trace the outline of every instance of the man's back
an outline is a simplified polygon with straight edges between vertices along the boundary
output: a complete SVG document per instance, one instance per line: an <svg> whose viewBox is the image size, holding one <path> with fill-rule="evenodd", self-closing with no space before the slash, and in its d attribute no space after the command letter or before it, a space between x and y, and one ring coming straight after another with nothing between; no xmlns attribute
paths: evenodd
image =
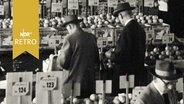
<svg viewBox="0 0 184 104"><path fill-rule="evenodd" d="M116 54L114 60L115 60L117 64L119 64L124 72L134 72L135 68L139 68L137 69L143 68L144 62L145 44L145 33L143 29L140 26L135 20L131 20L123 29L123 30L117 43L116 50ZM126 70L128 71L125 71Z"/></svg>
<svg viewBox="0 0 184 104"><path fill-rule="evenodd" d="M86 32L80 31L76 31L75 33L70 35L66 37L66 40L68 45L65 46L69 47L68 51L68 57L67 61L64 66L65 70L63 70L63 74L64 78L63 77L64 83L64 89L69 89L67 90L69 91L65 90L65 93L69 93L71 87L71 83L74 81L76 83L80 83L81 85L81 94L84 94L84 96L89 96L88 92L89 93L94 93L95 83L95 71L96 71L95 67L98 63L99 61L98 50L95 36Z"/></svg>

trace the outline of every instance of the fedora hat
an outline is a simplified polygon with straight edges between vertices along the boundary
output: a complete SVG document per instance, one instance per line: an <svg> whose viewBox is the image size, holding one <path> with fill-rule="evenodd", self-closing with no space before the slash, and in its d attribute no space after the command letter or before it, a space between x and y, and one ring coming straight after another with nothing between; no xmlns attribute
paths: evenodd
<svg viewBox="0 0 184 104"><path fill-rule="evenodd" d="M70 16L65 16L63 22L62 27L65 27L67 24L72 23L78 23L84 20L82 19L78 19L76 15L68 15Z"/></svg>
<svg viewBox="0 0 184 104"><path fill-rule="evenodd" d="M181 69L184 69L183 65L182 67L178 64L175 62L170 61L166 60L157 60L156 63L155 68L154 70L150 70L151 74L159 78L167 80L175 80L181 77L182 77L183 73L182 74Z"/></svg>
<svg viewBox="0 0 184 104"><path fill-rule="evenodd" d="M116 16L121 12L127 10L131 10L135 9L135 7L131 7L129 3L127 2L123 3L118 4L116 9L114 10L113 15Z"/></svg>

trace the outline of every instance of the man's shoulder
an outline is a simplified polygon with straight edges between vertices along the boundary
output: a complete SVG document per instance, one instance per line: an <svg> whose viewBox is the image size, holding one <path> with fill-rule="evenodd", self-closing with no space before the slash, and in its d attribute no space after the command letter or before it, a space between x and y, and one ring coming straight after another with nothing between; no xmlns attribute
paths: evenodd
<svg viewBox="0 0 184 104"><path fill-rule="evenodd" d="M131 20L124 28L123 30L126 32L127 30L127 32L131 32L135 30L137 31L137 30L141 31L142 35L144 33L145 34L144 28L135 20Z"/></svg>
<svg viewBox="0 0 184 104"><path fill-rule="evenodd" d="M75 33L75 32L71 34L67 34L67 37L66 35L65 39L70 40L76 39L78 39L76 38L80 36L76 35L80 33Z"/></svg>
<svg viewBox="0 0 184 104"><path fill-rule="evenodd" d="M134 19L133 19L124 27L128 27L127 28L138 26L136 27L141 27L139 23Z"/></svg>
<svg viewBox="0 0 184 104"><path fill-rule="evenodd" d="M151 85L146 86L146 87L142 92L140 96L141 97L143 97L149 95L151 93L151 89L153 89L149 86Z"/></svg>
<svg viewBox="0 0 184 104"><path fill-rule="evenodd" d="M153 83L150 83L144 90L138 98L136 99L136 103L134 104L163 104L162 98L154 86Z"/></svg>
<svg viewBox="0 0 184 104"><path fill-rule="evenodd" d="M83 34L90 38L96 38L94 34L87 32L84 31Z"/></svg>
<svg viewBox="0 0 184 104"><path fill-rule="evenodd" d="M83 31L83 34L88 34L86 35L95 36L93 34L85 31Z"/></svg>
<svg viewBox="0 0 184 104"><path fill-rule="evenodd" d="M151 87L154 87L150 84L146 86L146 87L142 92L139 97L140 99L145 100L149 99L151 95L152 92L153 94L153 88Z"/></svg>

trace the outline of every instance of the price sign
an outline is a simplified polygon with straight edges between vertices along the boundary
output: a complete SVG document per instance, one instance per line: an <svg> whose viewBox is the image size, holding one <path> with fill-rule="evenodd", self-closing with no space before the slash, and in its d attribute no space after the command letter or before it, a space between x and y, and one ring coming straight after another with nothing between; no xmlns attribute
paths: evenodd
<svg viewBox="0 0 184 104"><path fill-rule="evenodd" d="M63 71L54 71L50 72L37 72L36 75L36 92L37 104L61 104L61 93L64 93L62 92L63 86L62 86L63 84L63 79L62 74L63 76Z"/></svg>
<svg viewBox="0 0 184 104"><path fill-rule="evenodd" d="M8 74L7 72L6 79L7 83L5 84L7 84L6 91L6 104L32 104L32 91L33 73L31 72L9 72Z"/></svg>
<svg viewBox="0 0 184 104"><path fill-rule="evenodd" d="M88 1L89 5L90 6L99 6L99 0L90 0Z"/></svg>
<svg viewBox="0 0 184 104"><path fill-rule="evenodd" d="M153 33L148 32L147 34L146 32L146 41L152 40L153 38Z"/></svg>
<svg viewBox="0 0 184 104"><path fill-rule="evenodd" d="M150 44L152 40L154 37L154 30L149 27L145 27L144 29L146 33L146 44Z"/></svg>
<svg viewBox="0 0 184 104"><path fill-rule="evenodd" d="M144 6L147 7L153 7L154 1L152 0L145 0L144 2Z"/></svg>
<svg viewBox="0 0 184 104"><path fill-rule="evenodd" d="M68 0L68 9L78 9L79 7L78 0Z"/></svg>
<svg viewBox="0 0 184 104"><path fill-rule="evenodd" d="M57 86L57 78L55 77L46 77L42 79L41 82L42 89L47 90L54 90Z"/></svg>
<svg viewBox="0 0 184 104"><path fill-rule="evenodd" d="M118 3L118 0L108 0L108 7L112 7L116 8Z"/></svg>
<svg viewBox="0 0 184 104"><path fill-rule="evenodd" d="M108 38L106 37L99 37L97 40L97 45L99 48L102 47L106 47L108 42Z"/></svg>
<svg viewBox="0 0 184 104"><path fill-rule="evenodd" d="M13 82L12 91L12 95L15 96L24 96L28 94L29 90L29 82Z"/></svg>
<svg viewBox="0 0 184 104"><path fill-rule="evenodd" d="M103 89L104 83L103 85L103 80L97 80L96 83L96 93L103 93ZM112 81L110 80L106 80L105 83L105 93L112 93Z"/></svg>
<svg viewBox="0 0 184 104"><path fill-rule="evenodd" d="M176 89L177 91L182 93L183 91L183 78L178 79L178 82L176 84Z"/></svg>
<svg viewBox="0 0 184 104"><path fill-rule="evenodd" d="M126 76L120 76L119 79L119 84L120 82L119 86L120 84L119 88L121 89L125 89L126 87L126 83L123 82L126 82ZM135 75L130 75L128 76L129 80L129 88L133 88L134 87L134 83Z"/></svg>
<svg viewBox="0 0 184 104"><path fill-rule="evenodd" d="M62 12L62 3L52 3L52 12Z"/></svg>
<svg viewBox="0 0 184 104"><path fill-rule="evenodd" d="M173 43L174 41L174 34L169 34L171 35L167 35L163 36L162 43L165 44Z"/></svg>
<svg viewBox="0 0 184 104"><path fill-rule="evenodd" d="M4 15L4 5L0 5L0 15Z"/></svg>

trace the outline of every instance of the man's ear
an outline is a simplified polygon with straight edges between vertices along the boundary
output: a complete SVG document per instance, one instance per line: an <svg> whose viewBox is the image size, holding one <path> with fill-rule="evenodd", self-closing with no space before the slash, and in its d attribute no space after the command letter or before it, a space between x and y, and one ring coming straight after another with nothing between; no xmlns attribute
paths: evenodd
<svg viewBox="0 0 184 104"><path fill-rule="evenodd" d="M119 13L120 16L123 20L123 16L122 13Z"/></svg>
<svg viewBox="0 0 184 104"><path fill-rule="evenodd" d="M72 28L71 24L68 24L69 29L73 29Z"/></svg>

